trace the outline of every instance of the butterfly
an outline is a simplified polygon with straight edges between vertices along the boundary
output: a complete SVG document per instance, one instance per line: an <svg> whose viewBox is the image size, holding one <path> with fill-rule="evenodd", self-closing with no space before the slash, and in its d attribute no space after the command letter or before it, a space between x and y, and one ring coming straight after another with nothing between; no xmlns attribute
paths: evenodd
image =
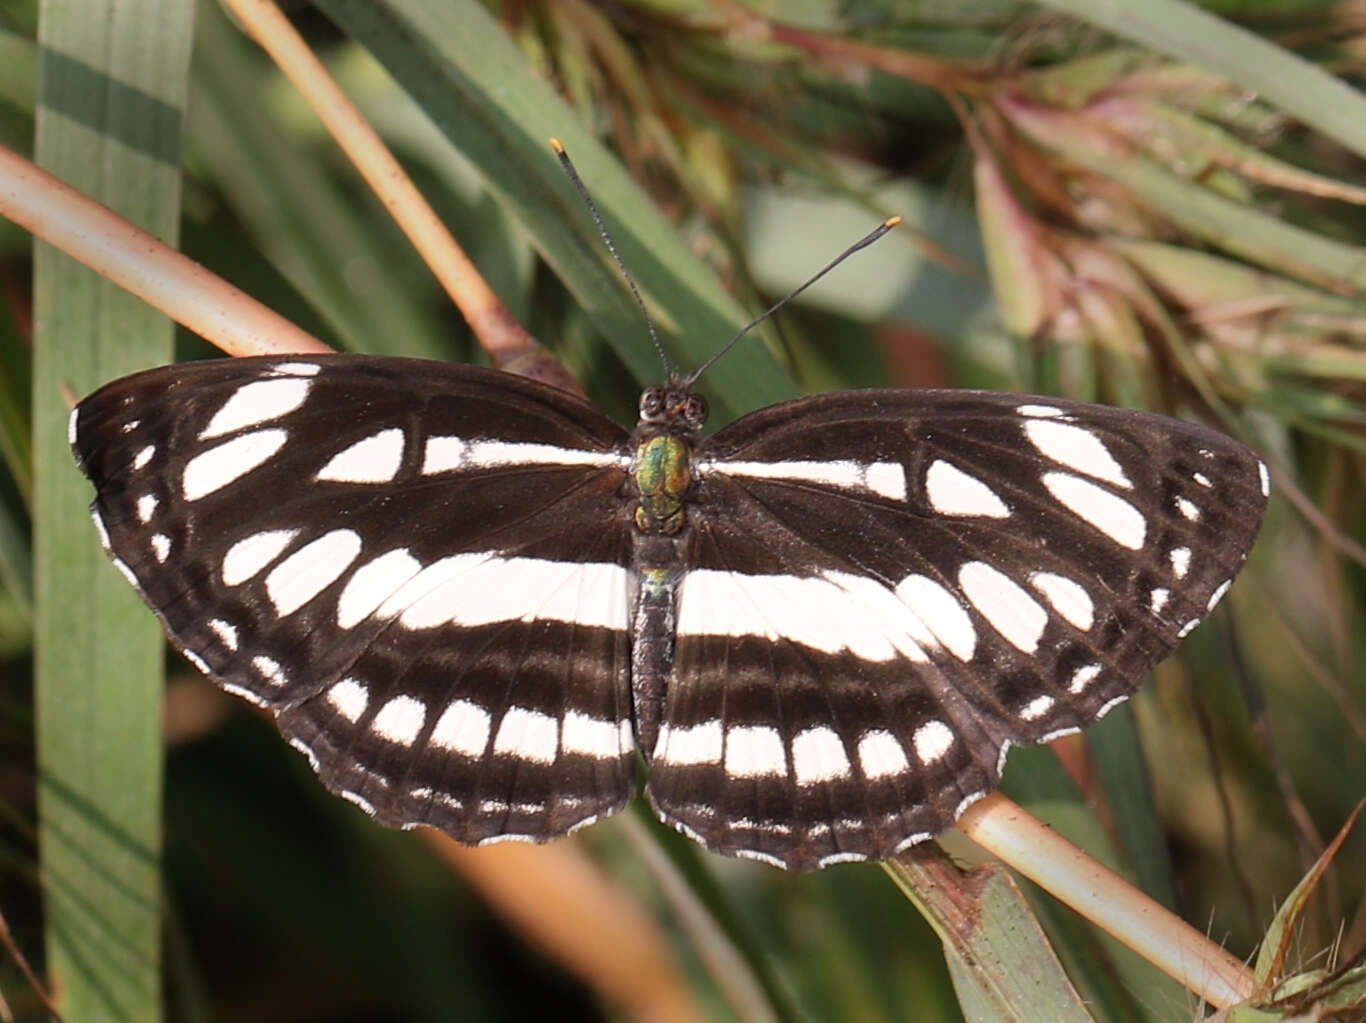
<svg viewBox="0 0 1366 1023"><path fill-rule="evenodd" d="M282 735L307 756L325 785L391 827L433 826L464 843L553 839L620 810L636 793L638 759L649 767L644 793L659 818L713 851L795 869L886 858L945 829L997 783L1010 745L1042 742L1088 725L1124 699L1225 594L1255 538L1270 489L1266 467L1244 444L1200 424L1062 399L968 390L869 390L820 394L760 409L701 439L707 408L691 381L675 375L644 392L634 433L577 397L521 377L471 366L362 355L218 359L154 369L108 383L72 411L69 439L95 490L93 517L107 552L163 623L172 643L217 685L273 712Z"/></svg>

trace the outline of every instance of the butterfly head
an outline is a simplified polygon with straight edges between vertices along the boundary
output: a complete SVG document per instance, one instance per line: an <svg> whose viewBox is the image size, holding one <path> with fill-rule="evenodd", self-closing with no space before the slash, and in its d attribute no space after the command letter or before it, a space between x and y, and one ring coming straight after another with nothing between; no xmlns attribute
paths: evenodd
<svg viewBox="0 0 1366 1023"><path fill-rule="evenodd" d="M651 386L642 393L639 405L639 429L650 433L689 436L696 436L706 423L709 409L704 398L692 390L688 384L671 376L666 384Z"/></svg>

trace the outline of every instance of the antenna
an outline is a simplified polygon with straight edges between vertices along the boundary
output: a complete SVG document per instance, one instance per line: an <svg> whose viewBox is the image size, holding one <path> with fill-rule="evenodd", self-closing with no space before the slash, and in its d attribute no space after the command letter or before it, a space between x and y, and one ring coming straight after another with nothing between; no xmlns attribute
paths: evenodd
<svg viewBox="0 0 1366 1023"><path fill-rule="evenodd" d="M578 174L561 142L552 136L550 143L568 176L584 202L605 245L615 262L643 316L650 338L664 366L667 375L672 379L674 371L656 332L655 326L636 284L620 255L609 233L594 201Z"/></svg>
<svg viewBox="0 0 1366 1023"><path fill-rule="evenodd" d="M551 138L550 143L572 183L584 202L609 252L614 260L643 316L651 340L671 381L677 378L659 338L652 319L635 282L624 263L608 231L596 205L573 165L562 143L557 138ZM782 298L745 326L697 369L683 380L684 387L691 388L706 370L727 353L749 332L783 306L813 285L846 259L874 242L901 223L901 217L893 216L886 220L870 233L846 249L805 282Z"/></svg>
<svg viewBox="0 0 1366 1023"><path fill-rule="evenodd" d="M812 277L782 298L745 326L702 365L685 379L686 386L691 388L706 370L734 347L752 329L818 281L846 259L879 239L901 222L901 217L893 216L886 220L870 233L843 251Z"/></svg>

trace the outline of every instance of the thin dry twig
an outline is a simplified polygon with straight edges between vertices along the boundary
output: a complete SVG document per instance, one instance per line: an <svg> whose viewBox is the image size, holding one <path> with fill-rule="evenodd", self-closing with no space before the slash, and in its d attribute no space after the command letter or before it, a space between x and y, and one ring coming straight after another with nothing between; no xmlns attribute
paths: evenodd
<svg viewBox="0 0 1366 1023"><path fill-rule="evenodd" d="M1154 900L1112 872L1000 793L992 793L969 808L958 821L958 827L972 840L1217 1007L1227 1007L1249 999L1253 992L1253 974L1243 963Z"/></svg>
<svg viewBox="0 0 1366 1023"><path fill-rule="evenodd" d="M50 996L31 968L26 958L18 947L2 912L0 912L0 943L13 959L35 994L54 1019L61 1023L63 1018L56 1008ZM4 1007L6 1023L13 1018L6 1003Z"/></svg>

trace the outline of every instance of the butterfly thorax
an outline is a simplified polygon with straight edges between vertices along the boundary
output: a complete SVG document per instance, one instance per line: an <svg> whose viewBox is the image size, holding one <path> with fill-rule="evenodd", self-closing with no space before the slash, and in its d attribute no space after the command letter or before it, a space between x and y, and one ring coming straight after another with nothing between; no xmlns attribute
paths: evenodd
<svg viewBox="0 0 1366 1023"><path fill-rule="evenodd" d="M653 752L673 661L677 589L684 558L686 499L693 483L693 444L708 415L705 401L674 378L666 384L649 388L642 394L631 475L639 499L634 510L634 569L637 586L633 610L635 638L632 653L632 681L637 745L648 760Z"/></svg>
<svg viewBox="0 0 1366 1023"><path fill-rule="evenodd" d="M673 536L683 528L685 521L684 500L692 484L693 444L706 418L707 410L704 400L677 381L649 388L641 396L639 423L634 437L635 447L632 475L639 497L634 516L635 525L643 533Z"/></svg>

